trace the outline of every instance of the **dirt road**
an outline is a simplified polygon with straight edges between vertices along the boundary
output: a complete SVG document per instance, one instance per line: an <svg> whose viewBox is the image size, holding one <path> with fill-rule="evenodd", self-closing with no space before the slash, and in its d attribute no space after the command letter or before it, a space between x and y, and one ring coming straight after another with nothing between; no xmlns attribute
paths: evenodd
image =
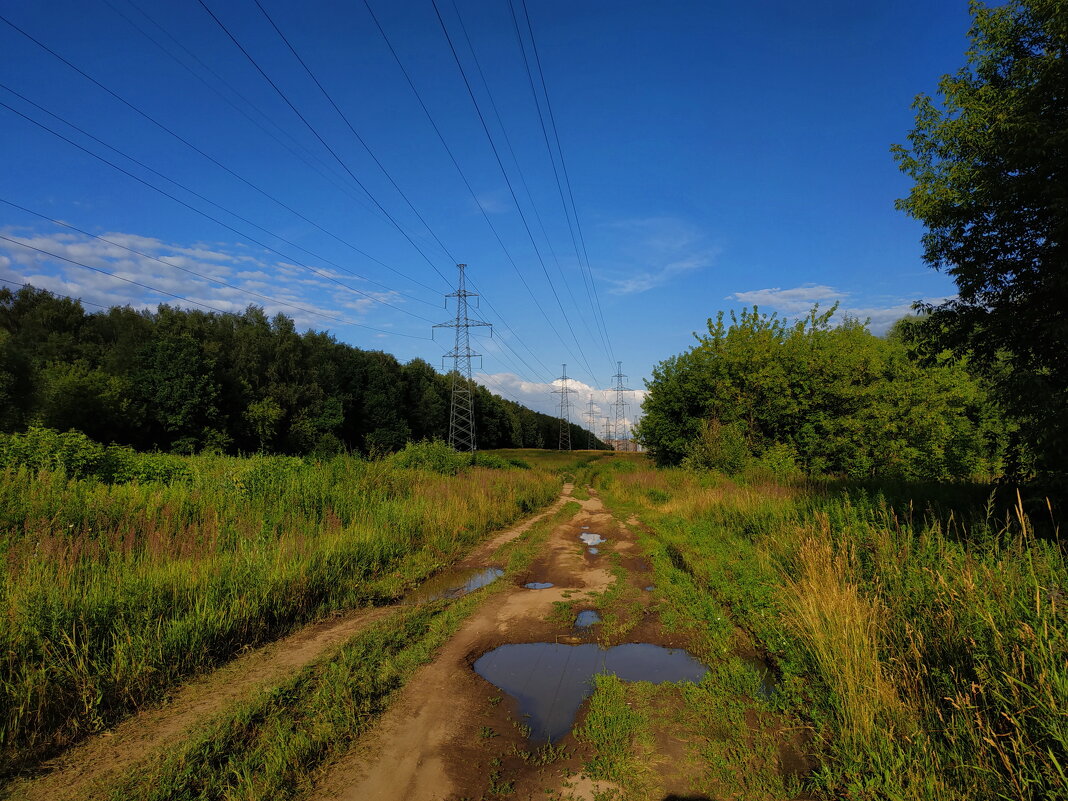
<svg viewBox="0 0 1068 801"><path fill-rule="evenodd" d="M313 797L322 801L341 799L356 801L430 801L440 799L479 798L496 791L511 790L513 798L546 797L546 790L557 798L592 799L594 791L609 789L605 784L592 782L581 775L581 760L577 754L542 765L531 764L530 751L516 703L474 672L471 664L483 653L507 643L581 641L570 618L553 617L560 604L568 604L571 612L592 608L594 599L618 581L627 582L634 598L650 597L642 591L649 582L648 567L638 554L631 532L611 516L597 497L590 497L575 516L552 532L541 557L506 591L496 593L480 606L432 663L421 669L408 683L399 698L359 746L321 781ZM637 613L640 624L601 642L633 640L671 644L660 630L654 615ZM605 539L592 553L579 536L594 531ZM545 589L528 589L525 584L552 583ZM596 628L587 637L597 638Z"/></svg>

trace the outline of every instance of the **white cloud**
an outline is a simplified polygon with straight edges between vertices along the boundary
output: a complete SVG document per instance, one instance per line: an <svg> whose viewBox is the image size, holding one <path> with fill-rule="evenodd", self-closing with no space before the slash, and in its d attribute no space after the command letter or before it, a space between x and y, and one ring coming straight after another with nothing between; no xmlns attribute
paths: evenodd
<svg viewBox="0 0 1068 801"><path fill-rule="evenodd" d="M790 314L805 314L817 303L826 308L835 302L844 300L849 294L826 285L807 284L789 289L773 288L737 292L731 295L727 299L750 305L755 305Z"/></svg>
<svg viewBox="0 0 1068 801"><path fill-rule="evenodd" d="M314 276L308 281L308 270L285 262L270 263L243 253L228 252L238 246L197 244L188 247L130 233L112 232L97 238L66 231L40 232L7 227L0 230L11 242L0 240L0 278L21 284L26 283L101 306L126 305L149 310L161 303L184 307L240 312L250 305L262 306L270 317L280 312L292 317L298 326L320 328L346 320L360 323L368 312L384 307L374 301L403 302L395 292L356 293ZM308 285L329 291L310 294ZM335 275L332 271L313 265L326 274Z"/></svg>
<svg viewBox="0 0 1068 801"><path fill-rule="evenodd" d="M556 417L559 413L560 396L552 391L561 387L562 383L559 379L549 383L528 381L512 372L491 373L479 373L474 376L475 380L493 392L537 411ZM599 435L603 432L603 417L614 415L615 392L610 389L597 388L575 379L568 379L568 386L576 391L571 397L571 422L586 427L586 412L592 398L596 423L595 433ZM624 393L627 404L626 425L633 425L640 417L641 404L647 394L645 390L632 390Z"/></svg>
<svg viewBox="0 0 1068 801"><path fill-rule="evenodd" d="M737 292L729 295L727 299L792 316L805 315L817 304L826 310L836 302L840 304L835 320L847 316L868 322L869 330L878 335L884 334L895 321L913 313L912 306L913 301L900 298L887 299L886 305L879 305L870 301L864 305L858 305L855 300L851 301L851 293L823 284L807 284L787 289L770 288ZM927 302L941 303L946 298L926 298Z"/></svg>

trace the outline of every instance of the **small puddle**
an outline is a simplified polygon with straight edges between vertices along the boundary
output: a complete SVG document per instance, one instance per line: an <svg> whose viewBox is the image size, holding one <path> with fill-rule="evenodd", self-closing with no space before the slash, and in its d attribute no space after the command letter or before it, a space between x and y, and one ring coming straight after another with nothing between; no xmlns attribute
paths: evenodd
<svg viewBox="0 0 1068 801"><path fill-rule="evenodd" d="M596 546L605 541L600 535L592 533L582 533L578 538L588 546Z"/></svg>
<svg viewBox="0 0 1068 801"><path fill-rule="evenodd" d="M700 681L708 669L684 650L670 649L646 643L631 643L604 649L595 644L569 645L554 643L521 643L501 646L485 654L474 663L474 670L485 679L517 700L520 714L525 717L530 728L530 739L537 742L556 741L570 731L582 702L593 692L593 676L609 672L624 681L649 681L655 683L671 681Z"/></svg>
<svg viewBox="0 0 1068 801"><path fill-rule="evenodd" d="M654 591L655 587L655 585L649 585L644 588L645 591L650 592Z"/></svg>
<svg viewBox="0 0 1068 801"><path fill-rule="evenodd" d="M578 613L574 624L576 628L588 628L596 624L601 622L601 618L597 611L593 610L585 610Z"/></svg>
<svg viewBox="0 0 1068 801"><path fill-rule="evenodd" d="M538 590L550 588L554 586L554 583L544 582L531 582L524 585L525 588Z"/></svg>
<svg viewBox="0 0 1068 801"><path fill-rule="evenodd" d="M743 656L739 658L758 675L759 681L757 692L760 697L766 700L770 699L774 694L778 684L778 680L774 672L763 658L754 655L752 656Z"/></svg>
<svg viewBox="0 0 1068 801"><path fill-rule="evenodd" d="M593 555L597 555L599 553L599 549L595 547L590 547L589 549L588 547L588 552Z"/></svg>
<svg viewBox="0 0 1068 801"><path fill-rule="evenodd" d="M583 524L582 526L581 524L581 529L586 530L590 529L589 528L589 525L587 525Z"/></svg>
<svg viewBox="0 0 1068 801"><path fill-rule="evenodd" d="M404 599L404 603L423 603L444 598L456 598L488 585L503 575L504 571L496 566L487 568L475 568L459 571L448 572L434 576L415 589Z"/></svg>

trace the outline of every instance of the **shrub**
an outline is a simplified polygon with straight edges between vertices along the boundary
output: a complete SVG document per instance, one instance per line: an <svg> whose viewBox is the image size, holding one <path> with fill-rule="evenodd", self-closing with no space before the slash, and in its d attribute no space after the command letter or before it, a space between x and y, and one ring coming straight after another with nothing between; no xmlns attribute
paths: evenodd
<svg viewBox="0 0 1068 801"><path fill-rule="evenodd" d="M746 437L744 424L737 422L725 424L715 419L709 419L702 424L700 436L692 443L689 455L683 461L683 467L696 470L715 470L730 474L737 474L743 470L750 458L750 449Z"/></svg>
<svg viewBox="0 0 1068 801"><path fill-rule="evenodd" d="M460 453L441 440L425 441L409 442L403 449L388 457L388 461L401 468L428 470L443 475L455 475L472 463L472 456Z"/></svg>
<svg viewBox="0 0 1068 801"><path fill-rule="evenodd" d="M186 461L180 457L161 453L139 453L128 447L115 445L103 446L77 431L61 432L46 428L32 427L24 433L0 435L0 467L25 467L35 471L47 470L61 471L71 478L92 478L109 483L146 482L150 481L169 482L188 478L191 474Z"/></svg>

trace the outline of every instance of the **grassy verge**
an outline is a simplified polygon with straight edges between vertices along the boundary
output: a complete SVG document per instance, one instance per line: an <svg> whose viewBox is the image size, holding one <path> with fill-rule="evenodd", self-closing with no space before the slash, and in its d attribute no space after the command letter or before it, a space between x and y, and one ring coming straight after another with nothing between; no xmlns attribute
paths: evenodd
<svg viewBox="0 0 1068 801"><path fill-rule="evenodd" d="M499 582L462 599L403 608L355 637L335 652L254 700L230 710L195 737L183 743L149 771L136 769L107 791L112 801L180 801L184 799L286 799L301 795L322 769L347 751L387 707L393 695L420 665L427 663L478 605L507 586L507 582ZM504 545L496 555L513 573L529 564L553 527L574 514L578 506L570 502L552 516L534 525L520 540Z"/></svg>
<svg viewBox="0 0 1068 801"><path fill-rule="evenodd" d="M94 477L70 478L62 471L7 468L0 473L0 554L4 559L4 580L0 588L0 775L88 733L104 729L141 705L155 701L179 680L219 665L244 647L261 643L337 609L388 602L498 528L554 499L560 479L550 470L469 468L456 477L344 457L324 462L265 457L245 459L205 456L182 458L182 468L163 480L104 481Z"/></svg>
<svg viewBox="0 0 1068 801"><path fill-rule="evenodd" d="M822 766L806 780L809 793L855 799L923 799L1068 798L1068 619L1063 594L1068 578L1064 553L1056 538L1037 538L1023 510L994 515L990 506L951 505L953 488L924 488L923 493L942 502L920 513L906 505L899 514L873 489L823 483L785 485L766 480L732 481L713 475L654 470L637 461L615 461L601 471L595 482L612 503L637 514L654 531L643 541L653 564L665 624L687 629L703 659L731 659L730 654L757 651L769 655L782 682L768 702L753 697L750 710L805 716L814 735L811 746ZM704 763L711 766L739 758L706 735ZM710 785L705 792L737 797L761 797L752 789ZM708 722L734 726L729 705ZM717 705L688 698L684 708L692 712ZM698 687L730 688L729 675ZM749 723L747 737L762 729Z"/></svg>

